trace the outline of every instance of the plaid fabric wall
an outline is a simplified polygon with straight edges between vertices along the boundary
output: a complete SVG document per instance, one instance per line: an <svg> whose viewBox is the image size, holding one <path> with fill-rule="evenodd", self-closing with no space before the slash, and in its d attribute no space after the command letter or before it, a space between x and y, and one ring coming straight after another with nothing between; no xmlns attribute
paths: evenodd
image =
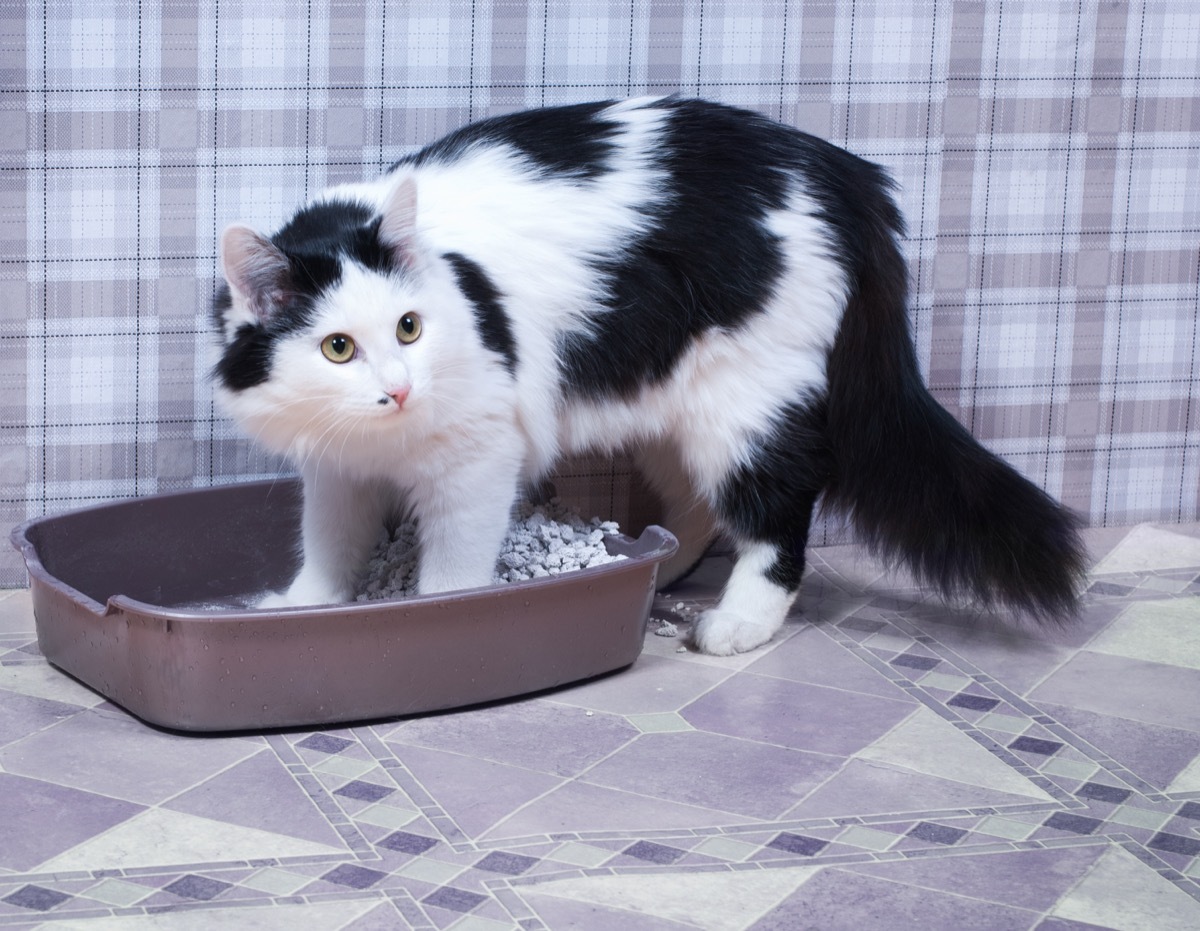
<svg viewBox="0 0 1200 931"><path fill-rule="evenodd" d="M992 448L1096 523L1196 520L1200 473L1200 405L1196 398L1200 160L1200 6L1193 0L752 0L748 2L437 0L428 3L336 0L177 0L60 2L0 5L0 524L102 500L268 475L278 466L252 450L215 414L206 382L209 304L216 274L214 240L225 222L244 218L269 229L309 195L329 183L370 177L401 154L473 118L517 108L650 92L698 94L761 110L890 166L903 187L920 357L937 397ZM621 511L637 488L623 468L583 462L564 480L605 510ZM0 584L24 581L15 553L0 554Z"/></svg>

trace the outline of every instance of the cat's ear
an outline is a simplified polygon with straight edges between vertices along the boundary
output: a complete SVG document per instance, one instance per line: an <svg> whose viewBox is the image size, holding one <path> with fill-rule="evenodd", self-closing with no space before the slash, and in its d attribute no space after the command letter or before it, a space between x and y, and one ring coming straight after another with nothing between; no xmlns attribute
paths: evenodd
<svg viewBox="0 0 1200 931"><path fill-rule="evenodd" d="M390 251L397 262L403 266L412 266L416 257L415 240L417 209L417 190L415 180L409 175L393 187L384 206L378 234L381 244Z"/></svg>
<svg viewBox="0 0 1200 931"><path fill-rule="evenodd" d="M220 243L220 260L225 277L234 295L242 300L260 322L266 322L281 304L289 288L290 271L288 258L268 239L244 224L232 224L223 231Z"/></svg>

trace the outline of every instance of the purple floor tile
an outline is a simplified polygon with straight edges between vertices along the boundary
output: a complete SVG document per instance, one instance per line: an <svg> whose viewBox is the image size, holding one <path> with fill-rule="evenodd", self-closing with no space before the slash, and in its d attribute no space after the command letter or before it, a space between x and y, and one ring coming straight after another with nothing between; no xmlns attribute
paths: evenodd
<svg viewBox="0 0 1200 931"><path fill-rule="evenodd" d="M1122 596L1130 593L1134 589L1130 586L1122 585L1115 583L1104 581L1096 581L1086 588L1089 594Z"/></svg>
<svg viewBox="0 0 1200 931"><path fill-rule="evenodd" d="M1200 802L1194 801L1188 801L1183 804L1177 812L1175 816L1200 821Z"/></svg>
<svg viewBox="0 0 1200 931"><path fill-rule="evenodd" d="M1087 782L1075 792L1077 797L1117 804L1123 802L1132 794L1130 790L1099 783Z"/></svg>
<svg viewBox="0 0 1200 931"><path fill-rule="evenodd" d="M296 746L328 754L338 754L354 743L353 741L333 735L321 733L315 733L296 744Z"/></svg>
<svg viewBox="0 0 1200 931"><path fill-rule="evenodd" d="M1036 754L1042 756L1052 756L1062 748L1063 743L1029 736L1020 736L1008 745L1010 749L1023 752Z"/></svg>
<svg viewBox="0 0 1200 931"><path fill-rule="evenodd" d="M488 896L450 886L443 886L426 896L421 900L424 904L463 913L469 913L487 899Z"/></svg>
<svg viewBox="0 0 1200 931"><path fill-rule="evenodd" d="M202 782L198 786L163 804L164 808L342 848L346 845L293 775L269 749L264 749L248 759Z"/></svg>
<svg viewBox="0 0 1200 931"><path fill-rule="evenodd" d="M541 861L537 858L501 851L493 851L473 865L477 869L514 876L524 873Z"/></svg>
<svg viewBox="0 0 1200 931"><path fill-rule="evenodd" d="M913 701L907 694L878 671L816 627L807 627L745 668L747 672L821 686L828 686L844 691L860 693L901 701ZM881 622L869 622L880 626Z"/></svg>
<svg viewBox="0 0 1200 931"><path fill-rule="evenodd" d="M976 808L1028 803L1033 800L1030 796L1012 794L961 782L913 772L908 770L863 760L851 760L840 772L786 814L789 819L884 814L911 811L925 811L959 807Z"/></svg>
<svg viewBox="0 0 1200 931"><path fill-rule="evenodd" d="M1095 833L1099 828L1103 826L1104 822L1096 818L1064 812L1056 812L1043 822L1044 826L1057 830L1066 831L1082 835L1090 835Z"/></svg>
<svg viewBox="0 0 1200 931"><path fill-rule="evenodd" d="M920 671L929 671L939 666L942 661L934 657L906 653L898 656L891 660L890 665L897 666Z"/></svg>
<svg viewBox="0 0 1200 931"><path fill-rule="evenodd" d="M1125 657L1082 651L1051 675L1029 695L1035 703L1047 702L1096 713L1128 718L1150 724L1182 729L1200 735L1200 702L1181 700L1181 696L1200 694L1200 670L1149 662Z"/></svg>
<svg viewBox="0 0 1200 931"><path fill-rule="evenodd" d="M1038 915L1034 912L933 891L841 870L825 870L810 879L768 914L750 926L751 931L794 931L798 929L853 929L857 931L895 931L900 927L918 929L953 929L974 928L992 931L1027 931Z"/></svg>
<svg viewBox="0 0 1200 931"><path fill-rule="evenodd" d="M375 802L394 793L396 789L368 782L355 780L337 789L333 794L351 799L368 802Z"/></svg>
<svg viewBox="0 0 1200 931"><path fill-rule="evenodd" d="M683 709L682 716L700 730L760 741L794 749L847 757L875 741L912 713L911 703L742 672Z"/></svg>
<svg viewBox="0 0 1200 931"><path fill-rule="evenodd" d="M685 923L637 912L531 892L523 895L531 908L540 918L542 923L537 926L559 931L645 931L696 931L696 924L689 922ZM794 925L796 929L805 925Z"/></svg>
<svg viewBox="0 0 1200 931"><path fill-rule="evenodd" d="M0 824L4 839L0 844L0 866L12 870L29 871L50 858L110 829L144 810L143 806L95 794L6 773L0 773Z"/></svg>
<svg viewBox="0 0 1200 931"><path fill-rule="evenodd" d="M1114 931L1111 927L1092 924L1063 918L1052 917L1046 919L1037 925L1034 931Z"/></svg>
<svg viewBox="0 0 1200 931"><path fill-rule="evenodd" d="M1044 702L1040 707L1061 724L1157 788L1164 789L1200 754L1200 735L1173 727L1149 724L1124 717L1086 711Z"/></svg>
<svg viewBox="0 0 1200 931"><path fill-rule="evenodd" d="M1200 840L1185 837L1165 832L1158 832L1146 845L1152 849L1170 852L1190 857L1200 856Z"/></svg>
<svg viewBox="0 0 1200 931"><path fill-rule="evenodd" d="M947 701L946 705L977 711L990 711L1000 704L998 699L966 693L964 692L956 695Z"/></svg>
<svg viewBox="0 0 1200 931"><path fill-rule="evenodd" d="M490 838L516 838L538 834L554 834L562 832L619 830L635 831L696 828L741 823L746 819L743 815L650 797L634 789L626 791L576 781L567 783L529 804L488 832Z"/></svg>
<svg viewBox="0 0 1200 931"><path fill-rule="evenodd" d="M944 891L983 901L1043 911L1053 906L1087 874L1108 849L1102 845L980 853L943 858L918 858L895 862L849 865L842 868L895 883Z"/></svg>
<svg viewBox="0 0 1200 931"><path fill-rule="evenodd" d="M647 735L597 765L584 776L587 782L678 802L737 813L756 818L776 818L836 771L840 762L836 757L793 750L752 741L698 731Z"/></svg>
<svg viewBox="0 0 1200 931"><path fill-rule="evenodd" d="M424 788L469 837L476 837L531 801L561 784L562 778L467 755L393 743L393 749Z"/></svg>
<svg viewBox="0 0 1200 931"><path fill-rule="evenodd" d="M667 639L672 654L668 658L648 652L662 643L664 639L650 634L646 649L632 668L622 673L556 689L548 699L554 703L620 714L637 714L674 711L703 694L727 676L726 670L693 661L689 656L677 657L673 651L682 644L680 639Z"/></svg>
<svg viewBox="0 0 1200 931"><path fill-rule="evenodd" d="M377 870L348 863L343 863L321 876L322 879L328 882L360 890L369 888L386 878L388 874Z"/></svg>
<svg viewBox="0 0 1200 931"><path fill-rule="evenodd" d="M62 702L28 696L10 691L3 691L0 703L0 747L42 730L58 721L81 713L82 709L78 706Z"/></svg>
<svg viewBox="0 0 1200 931"><path fill-rule="evenodd" d="M183 897L200 901L207 901L211 900L233 886L229 883L193 874L188 874L163 887L164 891Z"/></svg>
<svg viewBox="0 0 1200 931"><path fill-rule="evenodd" d="M873 634L878 632L887 626L886 622L867 618L853 617L853 616L841 622L837 626L842 629L850 631L855 631L860 633Z"/></svg>
<svg viewBox="0 0 1200 931"><path fill-rule="evenodd" d="M48 911L72 898L67 894L35 885L25 885L13 893L5 897L2 901L18 907L35 911Z"/></svg>
<svg viewBox="0 0 1200 931"><path fill-rule="evenodd" d="M379 841L377 845L393 851L411 854L415 856L423 853L437 845L439 841L430 837L396 830Z"/></svg>
<svg viewBox="0 0 1200 931"><path fill-rule="evenodd" d="M645 861L661 865L667 865L676 862L685 855L685 851L669 846L643 840L635 843L624 850L623 854Z"/></svg>
<svg viewBox="0 0 1200 931"><path fill-rule="evenodd" d="M529 700L412 720L399 725L385 737L391 746L408 745L462 754L556 775L574 775L638 736L639 731L622 718L606 714L586 715L577 707L556 704L543 700Z"/></svg>
<svg viewBox="0 0 1200 931"><path fill-rule="evenodd" d="M955 844L969 833L965 830L929 822L922 821L909 831L907 836L921 840L942 845L950 846Z"/></svg>
<svg viewBox="0 0 1200 931"><path fill-rule="evenodd" d="M0 767L5 771L147 805L164 801L256 753L261 748L248 741L236 740L203 741L156 731L124 713L108 714L96 708L73 716L0 750Z"/></svg>
<svg viewBox="0 0 1200 931"><path fill-rule="evenodd" d="M814 856L827 847L829 842L821 839L787 832L782 832L770 841L766 846L773 849L808 857Z"/></svg>

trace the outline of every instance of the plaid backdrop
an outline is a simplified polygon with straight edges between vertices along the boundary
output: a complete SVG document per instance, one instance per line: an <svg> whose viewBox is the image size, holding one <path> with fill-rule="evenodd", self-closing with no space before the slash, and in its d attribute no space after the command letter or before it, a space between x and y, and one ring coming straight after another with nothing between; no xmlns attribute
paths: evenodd
<svg viewBox="0 0 1200 931"><path fill-rule="evenodd" d="M269 228L327 183L370 177L405 152L471 119L518 108L651 92L702 95L752 108L829 138L890 167L903 187L919 355L935 395L995 451L1097 524L1196 519L1200 486L1200 404L1196 398L1200 157L1200 8L1196 0L752 0L748 2L437 0L428 3L337 0L173 0L154 2L0 3L0 524L108 499L271 475L280 465L252 450L215 414L206 378L217 233L234 218ZM639 486L625 465L586 461L574 463L560 481L600 512L620 514L639 508ZM15 553L0 550L0 584L25 581Z"/></svg>

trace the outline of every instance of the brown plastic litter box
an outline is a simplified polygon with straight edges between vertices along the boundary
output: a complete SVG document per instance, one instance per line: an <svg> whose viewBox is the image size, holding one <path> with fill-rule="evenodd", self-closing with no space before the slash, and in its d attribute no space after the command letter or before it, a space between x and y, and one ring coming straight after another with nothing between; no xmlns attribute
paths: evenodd
<svg viewBox="0 0 1200 931"><path fill-rule="evenodd" d="M659 564L676 550L676 540L659 526L646 527L638 539L607 537L608 552L629 558L543 579L438 595L375 602L267 610L248 609L243 603L254 593L284 587L295 571L301 490L297 480L241 484L134 499L32 520L14 529L12 540L27 564L40 649L50 662L149 723L186 731L219 731L330 724L431 711L520 695L627 667L641 652Z"/></svg>

